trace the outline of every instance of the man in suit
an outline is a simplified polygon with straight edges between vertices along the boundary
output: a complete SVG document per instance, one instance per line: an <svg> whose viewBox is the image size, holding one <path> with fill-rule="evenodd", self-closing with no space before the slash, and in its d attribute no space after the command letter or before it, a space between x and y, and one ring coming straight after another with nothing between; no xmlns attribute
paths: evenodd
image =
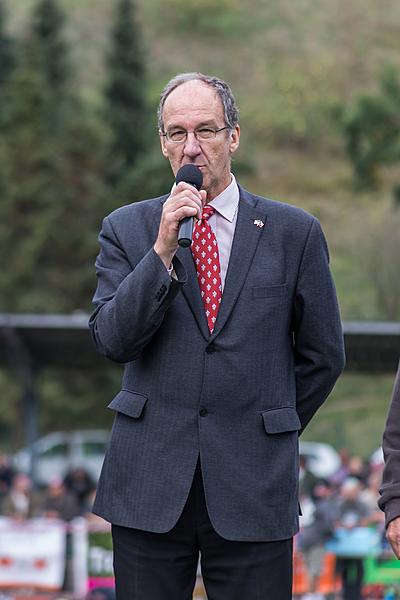
<svg viewBox="0 0 400 600"><path fill-rule="evenodd" d="M386 531L386 535L396 556L400 559L400 447L400 363L399 365L386 424L382 444L385 461L385 466L382 479L382 485L380 491L381 496L378 502L379 506L385 513Z"/></svg>
<svg viewBox="0 0 400 600"><path fill-rule="evenodd" d="M208 600L291 599L292 536L298 531L298 435L327 397L344 365L343 339L335 291L329 269L327 247L318 220L298 208L250 194L238 185L231 171L231 157L239 146L240 132L236 104L228 84L217 78L191 73L175 76L162 92L159 110L159 130L162 153L170 162L174 174L186 164L198 166L204 178L201 191L182 181L166 196L124 206L105 218L100 236L100 253L96 262L98 283L90 325L99 352L125 365L122 389L108 407L117 412L93 510L112 523L117 596L121 600L187 600L192 597L199 551ZM178 248L178 230L181 219L196 216L192 248Z"/></svg>

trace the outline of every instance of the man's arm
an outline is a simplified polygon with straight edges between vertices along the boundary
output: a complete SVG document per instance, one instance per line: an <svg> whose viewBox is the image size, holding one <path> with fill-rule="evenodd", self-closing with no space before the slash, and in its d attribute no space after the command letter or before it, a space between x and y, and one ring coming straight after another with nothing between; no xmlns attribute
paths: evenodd
<svg viewBox="0 0 400 600"><path fill-rule="evenodd" d="M186 274L182 265L176 258L174 262L179 281L171 280L161 259L152 248L146 253L137 265L130 264L109 217L104 220L99 238L100 252L96 260L96 271L98 279L97 289L93 300L95 310L90 319L89 324L98 351L114 361L127 362L134 359L142 350L161 325L166 311L186 279Z"/></svg>
<svg viewBox="0 0 400 600"><path fill-rule="evenodd" d="M175 255L178 244L178 232L181 219L188 216L200 216L202 203L205 198L205 191L199 192L187 183L181 182L173 191L163 206L157 238L153 247L148 250L137 264L131 265L118 233L125 225L123 218L118 212L104 219L99 239L100 245L100 252L96 260L96 271L98 279L98 285L93 301L96 308L89 321L91 332L99 352L118 362L127 362L135 359L141 352L158 330L171 303L187 279L186 270ZM141 222L136 222L131 233L133 239L138 235ZM176 276L171 278L168 272L171 262Z"/></svg>
<svg viewBox="0 0 400 600"><path fill-rule="evenodd" d="M385 467L383 472L382 485L380 491L381 497L378 502L379 507L385 512L385 519L387 527L386 535L397 557L400 558L400 363L398 370L383 436L383 450L385 461Z"/></svg>
<svg viewBox="0 0 400 600"><path fill-rule="evenodd" d="M294 320L294 343L297 408L303 430L330 392L344 367L345 361L342 329L335 288L329 267L329 255L327 245L319 221L313 219L303 253L296 289Z"/></svg>

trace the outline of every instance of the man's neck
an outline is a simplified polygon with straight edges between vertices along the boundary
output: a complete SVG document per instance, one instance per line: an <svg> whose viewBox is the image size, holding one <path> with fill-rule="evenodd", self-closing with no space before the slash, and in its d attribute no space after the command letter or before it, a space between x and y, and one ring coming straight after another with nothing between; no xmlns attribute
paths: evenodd
<svg viewBox="0 0 400 600"><path fill-rule="evenodd" d="M227 179L226 177L225 185L223 184L216 189L218 190L213 190L207 191L207 197L206 204L207 204L216 198L226 190L232 182L232 177L231 173L229 173Z"/></svg>

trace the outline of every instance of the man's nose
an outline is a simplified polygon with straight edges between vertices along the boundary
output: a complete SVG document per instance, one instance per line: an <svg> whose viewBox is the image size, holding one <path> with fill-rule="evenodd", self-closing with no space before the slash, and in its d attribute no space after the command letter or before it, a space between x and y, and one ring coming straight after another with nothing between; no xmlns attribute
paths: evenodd
<svg viewBox="0 0 400 600"><path fill-rule="evenodd" d="M194 132L188 132L184 147L184 154L191 157L196 156L201 153L201 148L199 143L194 134Z"/></svg>

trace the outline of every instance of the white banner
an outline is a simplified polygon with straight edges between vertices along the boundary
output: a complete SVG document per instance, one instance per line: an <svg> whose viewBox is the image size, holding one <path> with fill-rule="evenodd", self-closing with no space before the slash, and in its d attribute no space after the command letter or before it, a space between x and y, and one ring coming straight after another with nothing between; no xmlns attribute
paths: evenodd
<svg viewBox="0 0 400 600"><path fill-rule="evenodd" d="M84 518L77 518L72 520L70 524L72 557L72 573L73 577L71 582L73 587L74 596L78 598L84 598L88 589L88 558L88 542L87 523Z"/></svg>
<svg viewBox="0 0 400 600"><path fill-rule="evenodd" d="M20 522L7 518L0 518L0 588L15 587L30 587L47 590L57 590L62 587L65 569L65 552L66 530L65 525L62 521L46 519L34 519Z"/></svg>

